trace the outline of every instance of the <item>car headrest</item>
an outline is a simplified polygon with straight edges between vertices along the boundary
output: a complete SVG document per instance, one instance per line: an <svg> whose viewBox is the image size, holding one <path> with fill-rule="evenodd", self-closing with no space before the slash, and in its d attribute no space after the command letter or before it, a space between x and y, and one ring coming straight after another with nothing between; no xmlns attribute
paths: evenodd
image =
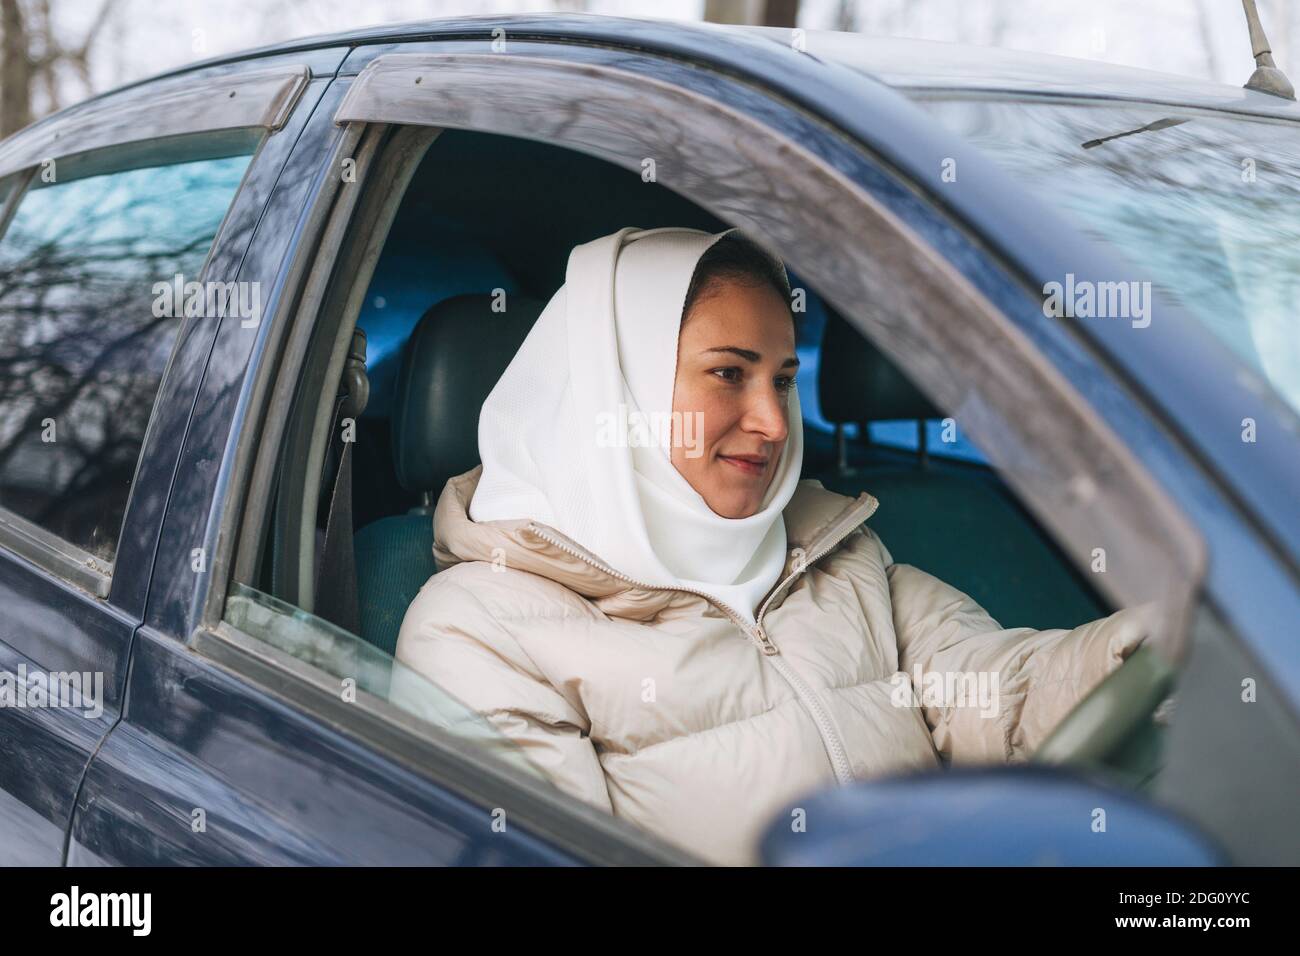
<svg viewBox="0 0 1300 956"><path fill-rule="evenodd" d="M390 428L396 477L408 492L430 493L434 502L448 480L479 464L477 429L482 404L518 350L545 305L541 301L516 293L508 295L505 311L492 311L492 294L461 294L436 303L421 317L404 348Z"/></svg>
<svg viewBox="0 0 1300 956"><path fill-rule="evenodd" d="M821 413L826 420L835 424L908 419L926 419L942 417L939 411L893 363L889 360L863 335L832 310L828 308L818 369L818 395Z"/></svg>

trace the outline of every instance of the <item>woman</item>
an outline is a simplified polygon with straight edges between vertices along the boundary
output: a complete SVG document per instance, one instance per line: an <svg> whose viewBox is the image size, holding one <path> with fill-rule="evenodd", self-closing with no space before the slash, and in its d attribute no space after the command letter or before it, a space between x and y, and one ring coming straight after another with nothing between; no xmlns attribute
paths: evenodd
<svg viewBox="0 0 1300 956"><path fill-rule="evenodd" d="M803 430L794 379L797 363L788 279L781 262L735 231L625 228L572 250L565 279L483 407L478 427L482 465L448 482L434 515L436 573L413 602L401 627L396 656L491 721L566 791L718 863L751 864L760 832L782 806L828 783L960 762L1024 759L1097 681L1121 663L1147 633L1144 609L1128 609L1072 630L1003 629L968 597L915 567L897 564L866 521L878 504L868 493L851 500L800 478ZM945 698L935 688L946 685L993 692Z"/></svg>

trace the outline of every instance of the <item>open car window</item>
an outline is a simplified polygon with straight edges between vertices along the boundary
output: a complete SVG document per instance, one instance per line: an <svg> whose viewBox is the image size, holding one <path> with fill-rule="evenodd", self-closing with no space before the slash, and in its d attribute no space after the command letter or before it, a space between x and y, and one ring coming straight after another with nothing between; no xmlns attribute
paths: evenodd
<svg viewBox="0 0 1300 956"><path fill-rule="evenodd" d="M333 288L306 356L279 454L274 493L254 580L234 586L226 610L226 621L380 700L403 707L418 699L431 727L485 744L485 752L510 753L509 741L434 682L407 670L394 656L399 625L415 594L433 574L433 507L447 479L476 465L476 403L458 385L455 415L431 401L449 390L434 368L479 367L483 397L509 360L508 352L489 358L482 338L446 340L450 355L416 345L415 331L425 316L456 303L501 296L533 318L562 281L568 237L540 255L501 254L493 230L505 230L484 198L511 177L508 164L559 171L568 165L572 178L613 198L645 191L646 185L618 168L550 146L454 129L438 134L415 169L370 272L353 268L345 242ZM809 360L798 376L801 395L807 395L804 475L843 495L870 492L884 503L870 521L898 562L914 564L969 594L1005 627L1071 627L1105 616L1110 608L1006 487L959 423L935 410L898 369L877 375L886 362L793 271L810 304L796 319L800 356ZM329 540L342 520L350 525L358 606L355 620L341 618L337 591L352 588ZM714 231L727 225L663 190L653 221L693 223ZM855 435L838 460L831 429L844 424L871 429L872 442ZM604 226L575 219L564 225L577 243ZM931 459L917 454L918 420L933 435ZM346 393L364 372L364 405L350 408ZM500 208L518 218L521 206L508 195ZM877 429L894 429L899 441L880 440ZM330 302L355 313L332 317ZM431 397L412 396L413 380ZM524 334L501 325L499 337ZM358 331L344 335L349 317ZM950 444L966 452L944 454Z"/></svg>

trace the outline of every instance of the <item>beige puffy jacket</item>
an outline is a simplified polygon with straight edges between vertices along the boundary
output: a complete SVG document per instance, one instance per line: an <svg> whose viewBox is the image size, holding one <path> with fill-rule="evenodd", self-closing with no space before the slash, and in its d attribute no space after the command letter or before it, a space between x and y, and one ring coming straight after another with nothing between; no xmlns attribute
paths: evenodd
<svg viewBox="0 0 1300 956"><path fill-rule="evenodd" d="M852 500L805 479L784 511L790 555L784 572L750 627L711 600L691 592L637 585L553 529L527 520L474 523L467 514L482 466L449 481L434 511L435 555L439 570L410 605L401 627L396 657L484 716L564 790L717 863L754 864L757 840L779 809L828 784L938 766L940 753L955 763L1024 760L1083 695L1139 645L1149 625L1144 608L1128 609L1071 630L1004 629L966 595L915 567L895 563L879 537L863 523L878 505L868 493Z"/></svg>

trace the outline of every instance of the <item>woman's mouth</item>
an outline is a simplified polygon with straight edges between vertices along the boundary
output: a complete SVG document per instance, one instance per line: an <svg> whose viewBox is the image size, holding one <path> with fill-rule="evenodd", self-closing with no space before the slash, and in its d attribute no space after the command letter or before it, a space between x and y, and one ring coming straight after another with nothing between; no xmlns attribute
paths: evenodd
<svg viewBox="0 0 1300 956"><path fill-rule="evenodd" d="M748 476L761 476L765 471L768 461L766 457L754 455L739 455L735 456L719 455L720 460L736 468Z"/></svg>

